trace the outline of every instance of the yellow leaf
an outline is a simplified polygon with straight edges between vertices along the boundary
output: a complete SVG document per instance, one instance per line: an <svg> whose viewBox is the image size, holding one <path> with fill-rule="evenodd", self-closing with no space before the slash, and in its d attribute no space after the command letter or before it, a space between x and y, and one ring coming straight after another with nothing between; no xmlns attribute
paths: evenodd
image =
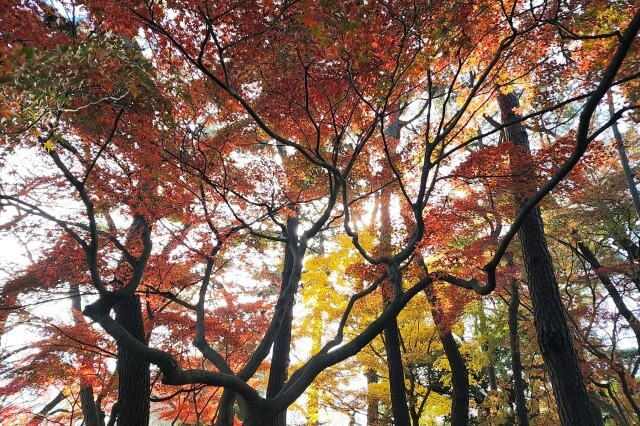
<svg viewBox="0 0 640 426"><path fill-rule="evenodd" d="M134 98L137 98L139 93L135 85L136 84L131 83L129 88L131 93Z"/></svg>
<svg viewBox="0 0 640 426"><path fill-rule="evenodd" d="M47 140L43 145L44 149L48 152L52 151L54 147L54 142L50 140Z"/></svg>

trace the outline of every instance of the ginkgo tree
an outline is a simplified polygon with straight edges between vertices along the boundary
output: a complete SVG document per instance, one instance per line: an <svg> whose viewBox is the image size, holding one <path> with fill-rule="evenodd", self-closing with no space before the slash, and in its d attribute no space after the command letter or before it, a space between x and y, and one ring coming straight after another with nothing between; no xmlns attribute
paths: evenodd
<svg viewBox="0 0 640 426"><path fill-rule="evenodd" d="M596 138L636 107L632 95L603 122L592 120L609 89L634 93L640 13L633 4L579 3L380 1L318 2L100 1L48 3L37 1L13 2L0 20L2 39L2 188L3 232L38 241L30 267L42 267L51 284L17 281L14 300L45 302L57 285L82 289L85 317L117 343L118 401L109 418L122 424L147 424L150 400L161 402L166 416L186 422L285 424L287 410L325 370L359 353L379 335L401 337L402 327L393 325L403 308L438 280L484 296L496 290L500 263L515 234L541 216L535 206L566 177ZM530 272L529 287L539 340L553 385L560 418L567 425L590 414L590 405L555 285L540 287ZM346 240L361 262L352 277L329 278L345 284L323 313L322 282L310 281L320 296L301 300L331 334L322 336L307 359L289 371L291 328L304 271L324 250L339 251ZM527 152L508 150L524 143L514 135L527 124L569 105L581 111L563 124L570 129L551 150L560 159L545 176ZM511 203L493 208L486 189L456 187L454 179L487 179L505 173ZM401 370L390 397L396 422L409 422ZM73 243L62 248L75 260L62 269L52 254L62 237ZM393 226L370 213L379 199L395 211ZM456 173L474 147L488 159ZM458 292L442 292L437 300L463 310ZM386 347L388 370L402 365L388 356L401 353L398 342ZM368 318L358 316L356 306L372 302L378 307ZM556 316L548 317L543 294L552 294ZM403 314L430 316L432 310L411 308ZM86 355L67 348L82 366ZM501 110L499 124L493 124L497 99ZM514 90L525 93L521 104L516 103ZM509 143L493 143L501 131ZM523 247L528 271L532 254ZM11 274L28 277L29 268ZM593 34L603 21L607 31ZM573 368L561 370L562 359ZM579 81L588 72L591 82Z"/></svg>

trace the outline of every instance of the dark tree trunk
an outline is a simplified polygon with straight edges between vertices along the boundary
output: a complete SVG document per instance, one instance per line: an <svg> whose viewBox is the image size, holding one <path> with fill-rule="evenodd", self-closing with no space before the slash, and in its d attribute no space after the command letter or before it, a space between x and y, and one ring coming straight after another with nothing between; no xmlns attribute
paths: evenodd
<svg viewBox="0 0 640 426"><path fill-rule="evenodd" d="M605 426L603 415L601 410L590 398L591 404L591 411L594 422L596 426Z"/></svg>
<svg viewBox="0 0 640 426"><path fill-rule="evenodd" d="M149 364L139 359L124 346L118 345L117 360L117 368L119 380L118 391L118 424L124 426L145 426L149 424L150 397L150 375ZM116 321L128 332L141 342L146 343L143 325L143 319L139 297L134 295L126 298L117 303L114 307Z"/></svg>
<svg viewBox="0 0 640 426"><path fill-rule="evenodd" d="M567 323L544 232L542 217L539 208L535 208L525 220L518 233L522 249L534 314L534 322L542 355L549 372L562 425L595 425L591 413L591 406L579 365L577 356L572 344L572 338ZM505 128L505 139L511 142L520 149L519 155L526 159L530 157L528 137L523 125L516 123ZM513 111L520 106L515 93L505 94L499 93L498 97L503 123L512 123L522 118ZM527 179L534 179L533 173L529 170L524 172ZM526 198L520 195L516 201L520 203Z"/></svg>
<svg viewBox="0 0 640 426"><path fill-rule="evenodd" d="M290 359L291 332L293 317L293 298L288 306L284 317L273 344L273 351L266 397L269 399L274 398L282 389L286 381ZM291 277L294 261L293 248L288 242L285 246L285 256L282 277L281 289L280 293L283 294L289 285L297 288L299 282L292 282ZM290 216L287 221L287 239L297 239L297 232L299 220L297 216ZM284 410L268 425L275 426L286 426L286 410Z"/></svg>
<svg viewBox="0 0 640 426"><path fill-rule="evenodd" d="M420 416L416 410L410 410L410 414L412 423L412 426L419 426L420 424Z"/></svg>
<svg viewBox="0 0 640 426"><path fill-rule="evenodd" d="M469 401L470 389L468 373L465 361L460 352L458 346L448 325L444 321L442 313L439 309L437 298L429 286L425 292L431 304L431 310L434 322L447 359L450 365L452 375L451 384L451 426L467 426L469 417Z"/></svg>
<svg viewBox="0 0 640 426"><path fill-rule="evenodd" d="M508 325L509 327L510 347L512 358L512 372L516 410L516 417L518 426L529 426L529 420L525 396L525 383L522 377L522 367L520 353L520 342L518 330L518 311L520 302L519 295L518 281L512 278L511 285L511 298L508 311L509 315Z"/></svg>
<svg viewBox="0 0 640 426"><path fill-rule="evenodd" d="M404 377L402 357L400 347L400 339L398 325L395 317L384 331L385 339L386 358L389 376L391 399L394 425L401 426L409 426L410 422Z"/></svg>
<svg viewBox="0 0 640 426"><path fill-rule="evenodd" d="M236 396L235 392L225 388L219 402L216 425L219 426L232 426L234 418L234 405Z"/></svg>
<svg viewBox="0 0 640 426"><path fill-rule="evenodd" d="M400 331L395 317L384 330L384 340L390 388L390 393L394 425L401 426L410 426L410 418L404 378L404 371L401 350ZM392 251L391 242L391 235L392 231L390 213L391 194L389 190L383 190L380 199L380 225L381 229L380 242L380 248L381 252L388 255ZM392 301L394 291L392 283L387 280L382 285L382 290L383 302L385 306Z"/></svg>
<svg viewBox="0 0 640 426"><path fill-rule="evenodd" d="M100 415L99 417L98 408L95 403L92 386L82 386L80 390L80 397L83 416L85 426L101 426Z"/></svg>
<svg viewBox="0 0 640 426"><path fill-rule="evenodd" d="M407 390L410 417L411 417L412 426L420 426L420 418L422 410L427 399L429 394L425 395L419 403L418 400L418 393L416 389L417 381L413 371L411 369L407 369L406 372L409 383L409 387Z"/></svg>

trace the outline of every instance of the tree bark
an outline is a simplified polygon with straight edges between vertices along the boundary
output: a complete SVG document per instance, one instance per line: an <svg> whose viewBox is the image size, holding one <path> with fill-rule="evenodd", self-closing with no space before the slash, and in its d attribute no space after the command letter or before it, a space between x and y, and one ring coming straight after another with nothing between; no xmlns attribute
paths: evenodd
<svg viewBox="0 0 640 426"><path fill-rule="evenodd" d="M101 426L100 415L99 417L98 408L94 399L93 388L92 386L83 385L80 390L80 397L83 416L85 426Z"/></svg>
<svg viewBox="0 0 640 426"><path fill-rule="evenodd" d="M562 425L595 425L591 412L591 406L572 341L572 337L568 327L545 235L540 209L536 206L525 219L518 233L526 269L534 314L534 322L542 355L549 372ZM512 156L512 164L516 160L515 156L522 156L525 160L531 157L528 136L523 126L517 121L521 118L515 111L519 106L519 100L513 92L508 94L499 93L498 98L503 123L513 123L505 129L505 139L512 142L521 152ZM521 205L526 199L526 194L516 196L516 201ZM530 180L535 178L530 170L525 172Z"/></svg>
<svg viewBox="0 0 640 426"><path fill-rule="evenodd" d="M394 318L384 331L385 339L386 358L389 376L391 399L394 425L401 426L409 426L410 422L404 377L402 357L400 347L400 340L398 324L396 319Z"/></svg>
<svg viewBox="0 0 640 426"><path fill-rule="evenodd" d="M438 306L438 301L430 286L426 288L425 292L430 302L432 315L441 342L451 369L452 376L451 383L451 426L464 426L468 425L469 415L469 394L470 389L468 372L465 361L460 352L449 326L444 321L443 316Z"/></svg>
<svg viewBox="0 0 640 426"><path fill-rule="evenodd" d="M286 313L284 317L273 344L273 351L266 397L270 399L274 398L283 388L287 378L290 359L291 332L293 317L293 298L286 309ZM293 264L295 260L293 252L295 249L289 242L285 246L285 255L280 293L283 294L286 290L288 285L297 288L299 283L291 279ZM286 228L287 240L297 240L297 232L299 220L298 215L288 217ZM268 423L270 426L286 426L286 410L283 410L275 419Z"/></svg>
<svg viewBox="0 0 640 426"><path fill-rule="evenodd" d="M150 397L150 376L149 363L141 360L126 346L118 344L117 361L117 368L119 380L118 389L118 424L124 426L145 426L149 424ZM137 340L146 344L141 307L139 297L134 295L128 297L117 303L114 307L116 322Z"/></svg>

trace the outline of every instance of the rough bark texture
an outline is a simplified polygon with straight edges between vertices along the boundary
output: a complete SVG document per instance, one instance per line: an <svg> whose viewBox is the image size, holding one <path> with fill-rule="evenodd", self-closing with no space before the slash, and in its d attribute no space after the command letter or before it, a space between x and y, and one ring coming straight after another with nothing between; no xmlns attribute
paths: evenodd
<svg viewBox="0 0 640 426"><path fill-rule="evenodd" d="M526 269L534 314L534 322L542 355L549 372L562 425L595 425L591 413L591 406L579 365L577 356L572 344L572 337L568 328L546 239L540 209L536 207L526 218L518 233ZM524 128L520 123L510 125L505 129L506 139L521 149L519 153L525 159L530 156L528 137ZM515 93L499 94L498 99L503 123L513 123L521 118L513 111L520 106ZM521 204L527 196L519 196L516 201ZM534 179L529 170L524 172L529 174L529 178Z"/></svg>
<svg viewBox="0 0 640 426"><path fill-rule="evenodd" d="M387 327L384 332L385 338L385 346L387 357L386 357L389 376L391 397L394 425L403 426L410 426L410 419L406 395L406 390L404 382L404 377L402 357L400 349L400 341L397 320L394 318Z"/></svg>
<svg viewBox="0 0 640 426"><path fill-rule="evenodd" d="M101 426L100 415L99 417L98 408L95 402L93 392L93 388L90 386L82 386L80 390L80 397L83 416L85 426Z"/></svg>
<svg viewBox="0 0 640 426"><path fill-rule="evenodd" d="M117 362L117 369L119 378L118 395L118 424L124 426L145 426L149 424L150 395L150 378L149 363L141 360L125 346L118 345ZM137 296L130 296L117 303L114 307L116 322L135 338L141 342L146 343L140 301Z"/></svg>
<svg viewBox="0 0 640 426"><path fill-rule="evenodd" d="M232 426L234 419L234 406L236 395L234 392L228 389L225 389L221 397L220 401L218 405L218 410L216 422L216 426Z"/></svg>
<svg viewBox="0 0 640 426"><path fill-rule="evenodd" d="M281 325L276 336L273 347L273 351L266 397L269 399L274 398L282 389L286 381L290 358L291 332L293 317L293 299L287 309ZM298 282L292 282L291 278L294 260L293 249L288 242L285 246L285 255L281 287L281 294L283 294L288 286L298 286ZM287 234L292 236L288 238L297 238L297 231L299 220L297 216L290 216L287 221ZM284 410L272 421L268 424L274 426L286 426L286 410Z"/></svg>
<svg viewBox="0 0 640 426"><path fill-rule="evenodd" d="M518 426L529 426L529 421L525 396L525 383L522 377L522 367L520 353L520 342L518 330L518 311L520 302L519 297L518 281L514 279L511 282L511 299L509 305L509 317L508 321L510 341L510 347L512 358L512 372L516 410L516 418Z"/></svg>
<svg viewBox="0 0 640 426"><path fill-rule="evenodd" d="M468 372L465 361L460 352L457 344L449 327L445 323L441 312L438 307L438 302L436 297L429 287L425 291L428 298L431 304L431 311L439 336L441 342L451 369L452 376L451 381L451 412L450 417L452 426L467 426L469 417L469 407L470 389Z"/></svg>

